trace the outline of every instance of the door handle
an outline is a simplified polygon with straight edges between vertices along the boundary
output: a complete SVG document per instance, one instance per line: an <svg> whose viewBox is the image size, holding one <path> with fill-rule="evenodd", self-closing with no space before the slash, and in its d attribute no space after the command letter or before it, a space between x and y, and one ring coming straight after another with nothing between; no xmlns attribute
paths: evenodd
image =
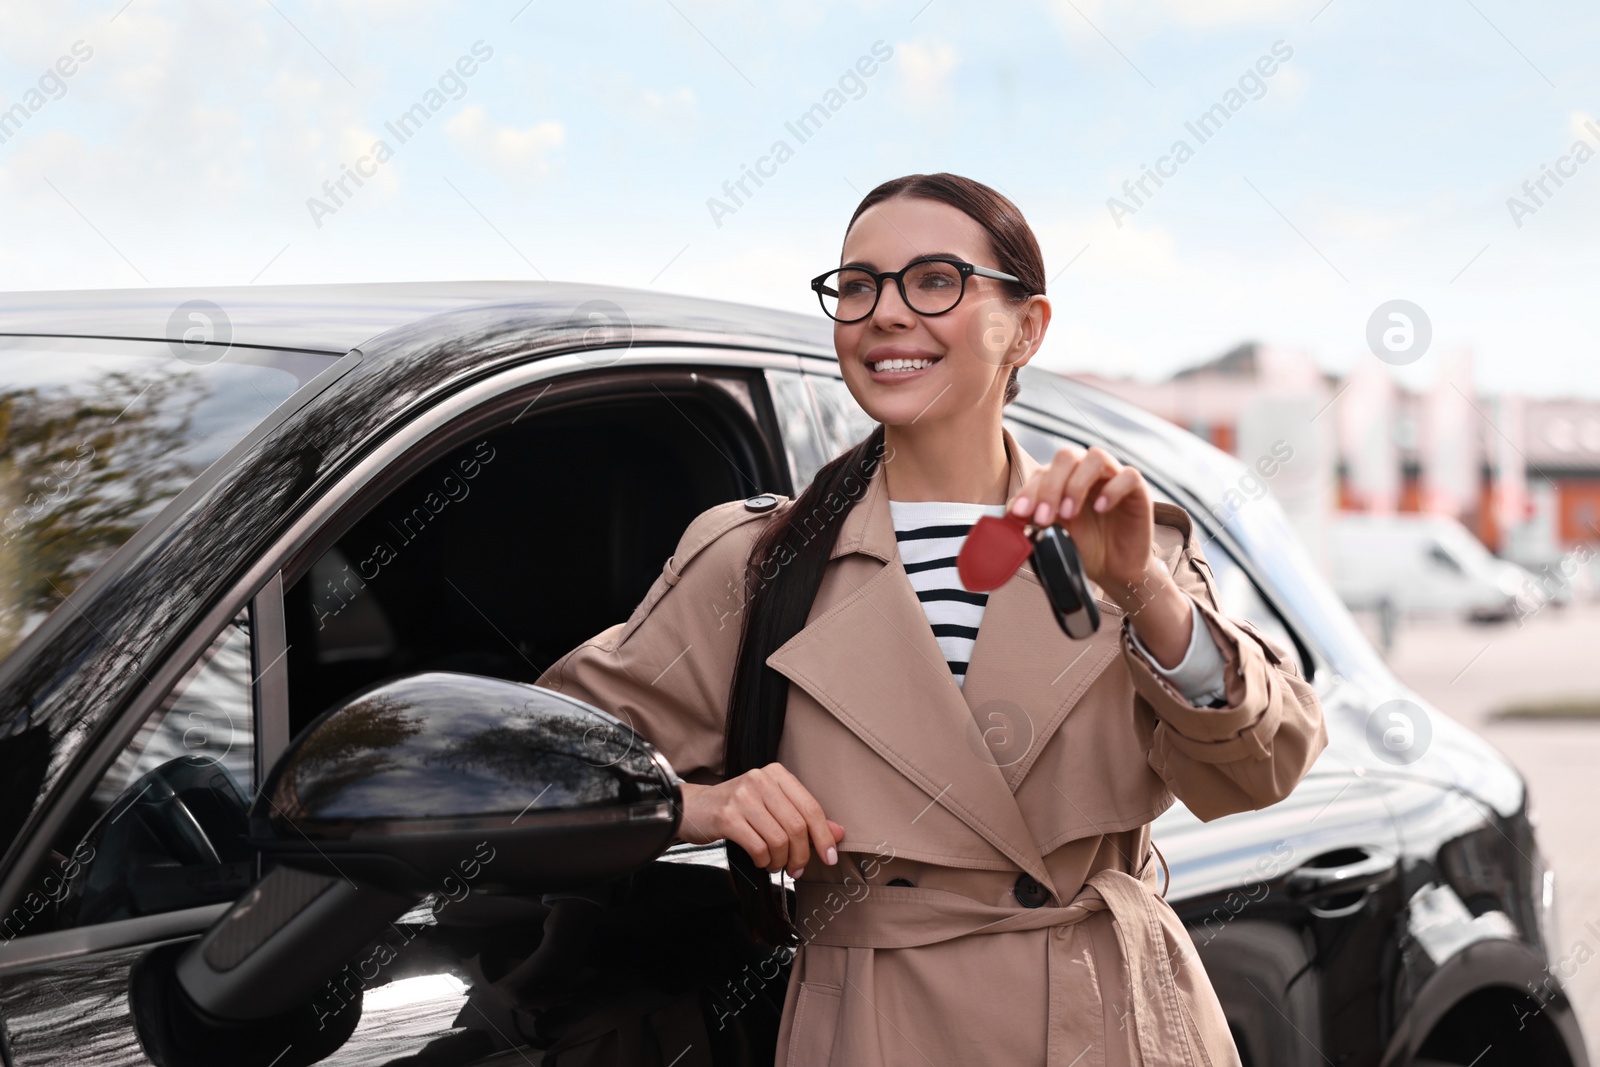
<svg viewBox="0 0 1600 1067"><path fill-rule="evenodd" d="M1338 917L1353 913L1364 901L1366 892L1393 880L1398 872L1398 858L1391 853L1374 847L1361 846L1334 850L1314 858L1292 872L1287 879L1286 888L1290 898L1310 905L1313 913L1325 918ZM1333 897L1349 895L1360 892L1363 896L1352 904L1331 909L1320 909L1314 905Z"/></svg>

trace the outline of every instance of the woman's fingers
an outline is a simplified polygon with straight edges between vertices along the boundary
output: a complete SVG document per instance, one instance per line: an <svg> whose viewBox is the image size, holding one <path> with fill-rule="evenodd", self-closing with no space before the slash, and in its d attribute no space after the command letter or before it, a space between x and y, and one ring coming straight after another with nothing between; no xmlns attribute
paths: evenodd
<svg viewBox="0 0 1600 1067"><path fill-rule="evenodd" d="M1088 450L1074 467L1065 483L1060 508L1061 519L1065 521L1081 513L1093 503L1088 495L1103 482L1113 477L1123 469L1121 465L1103 450L1096 447Z"/></svg>
<svg viewBox="0 0 1600 1067"><path fill-rule="evenodd" d="M1097 512L1108 512L1116 507L1131 494L1142 489L1143 478L1135 467L1122 467L1118 472L1101 486L1097 498L1089 505Z"/></svg>
<svg viewBox="0 0 1600 1067"><path fill-rule="evenodd" d="M1011 501L1010 512L1037 525L1067 521L1087 511L1106 512L1142 485L1142 478L1134 468L1125 466L1098 446L1086 450L1064 445L1049 464L1038 469L1028 477Z"/></svg>
<svg viewBox="0 0 1600 1067"><path fill-rule="evenodd" d="M1067 480L1084 455L1083 451L1072 446L1063 446L1052 459L1051 463L1035 473L1037 479L1029 496L1031 512L1028 517L1036 525L1046 525L1055 519Z"/></svg>
<svg viewBox="0 0 1600 1067"><path fill-rule="evenodd" d="M810 841L825 863L832 865L837 862L836 840L820 805L810 793L793 774L779 764L773 763L766 768L804 821ZM797 869L805 866L804 851L800 860L791 865ZM807 842L802 838L800 843L802 850Z"/></svg>
<svg viewBox="0 0 1600 1067"><path fill-rule="evenodd" d="M735 829L742 820L758 835L754 848L740 842L758 865L769 871L783 869L789 861L791 836L770 810L765 791L758 782L746 781L744 790L735 795L735 808L732 821Z"/></svg>
<svg viewBox="0 0 1600 1067"><path fill-rule="evenodd" d="M819 803L787 769L776 763L752 770L713 787L683 783L683 812L679 840L703 843L725 838L745 850L757 865L771 872L786 869L796 878L809 860L812 844L827 863L837 863L836 844L844 838L845 826L824 816Z"/></svg>

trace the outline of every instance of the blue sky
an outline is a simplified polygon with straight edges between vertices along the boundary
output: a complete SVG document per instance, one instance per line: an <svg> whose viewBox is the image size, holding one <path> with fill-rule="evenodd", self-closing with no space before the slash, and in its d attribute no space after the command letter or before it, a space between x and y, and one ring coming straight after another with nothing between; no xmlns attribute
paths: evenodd
<svg viewBox="0 0 1600 1067"><path fill-rule="evenodd" d="M947 0L747 3L683 0L445 4L390 0L109 3L0 5L0 112L24 106L0 148L0 289L482 278L585 280L720 297L816 313L806 279L836 263L844 225L860 197L880 181L909 172L951 170L999 187L1021 206L1043 245L1056 317L1039 361L1057 368L1156 378L1248 339L1304 350L1333 371L1367 358L1366 321L1376 306L1399 297L1419 304L1433 321L1431 353L1397 373L1421 385L1441 354L1470 347L1482 389L1600 396L1595 309L1600 158L1576 166L1518 225L1506 203L1581 140L1599 151L1600 13L1575 3L1512 4L1509 0L1294 0L1052 0L979 6ZM1226 96L1273 46L1292 53L1203 145L1184 127ZM1134 213L1116 220L1106 202L1184 137L1194 152ZM826 96L875 46L890 53L803 145L785 126ZM706 204L781 139L795 152L720 225ZM385 126L441 86L437 108L403 144ZM371 174L336 205L322 190L348 166ZM57 84L44 73L77 45L93 53ZM381 139L393 157L371 158Z"/></svg>

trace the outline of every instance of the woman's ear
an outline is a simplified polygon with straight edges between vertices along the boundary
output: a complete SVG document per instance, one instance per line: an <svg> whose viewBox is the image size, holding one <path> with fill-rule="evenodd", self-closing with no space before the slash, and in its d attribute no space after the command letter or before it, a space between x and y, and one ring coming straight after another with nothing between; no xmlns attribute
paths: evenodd
<svg viewBox="0 0 1600 1067"><path fill-rule="evenodd" d="M1009 366L1025 366L1040 347L1051 318L1052 312L1049 298L1042 294L1036 294L1027 298L1017 311L1018 331L1013 346L1014 355L1006 361Z"/></svg>

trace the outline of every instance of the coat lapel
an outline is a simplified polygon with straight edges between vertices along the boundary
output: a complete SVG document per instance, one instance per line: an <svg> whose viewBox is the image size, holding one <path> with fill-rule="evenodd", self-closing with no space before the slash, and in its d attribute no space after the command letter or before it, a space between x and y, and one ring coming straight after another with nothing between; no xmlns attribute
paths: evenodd
<svg viewBox="0 0 1600 1067"><path fill-rule="evenodd" d="M797 684L898 771L1045 886L1055 890L1001 766L989 754L978 722L950 672L898 557L882 464L877 465L862 497L843 520L830 559L861 553L883 563L874 569L850 568L863 578L851 581L796 634L767 658L767 664ZM1007 432L1004 436L1013 459L1011 491L1021 486L1018 458L1026 458ZM987 684L998 693L1005 681L997 677ZM1011 630L1027 627L1021 612ZM988 624L987 607L978 642ZM834 574L847 573L836 562Z"/></svg>
<svg viewBox="0 0 1600 1067"><path fill-rule="evenodd" d="M1011 580L990 593L961 690L1010 789L1015 792L1045 745L1093 681L1120 653L1119 630L1124 613L1094 583L1090 584L1102 617L1099 631L1087 641L1074 641L1062 632L1030 560L1025 562ZM1007 495L1015 493L1027 476L1041 466L1006 433L1005 438L1012 455L1012 481Z"/></svg>

